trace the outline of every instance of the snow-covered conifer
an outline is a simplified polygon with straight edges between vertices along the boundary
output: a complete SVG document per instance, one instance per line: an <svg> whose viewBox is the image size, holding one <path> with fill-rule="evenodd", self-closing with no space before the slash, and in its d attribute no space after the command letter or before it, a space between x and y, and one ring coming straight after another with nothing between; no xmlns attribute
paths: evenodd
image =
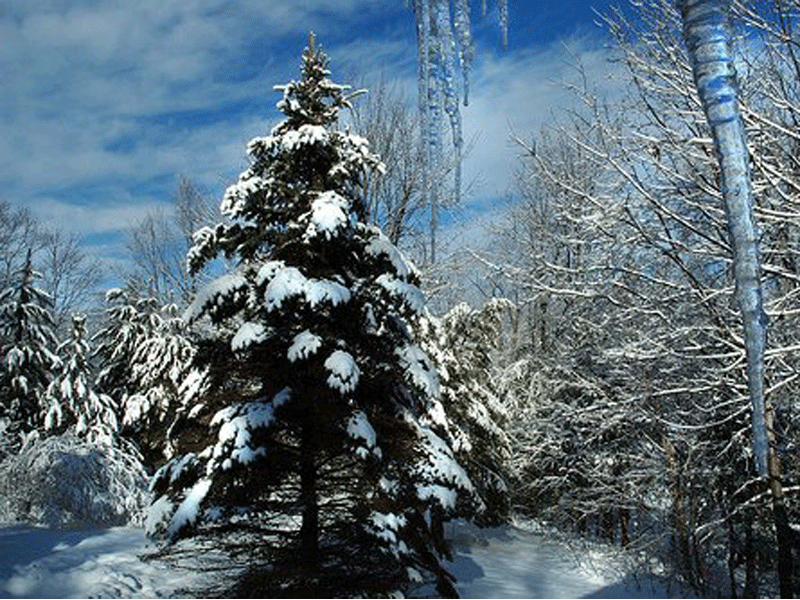
<svg viewBox="0 0 800 600"><path fill-rule="evenodd" d="M140 298L133 292L113 287L106 294L107 307L104 327L94 335L93 340L97 344L94 351L99 360L99 372L97 378L98 388L112 397L118 406L123 406L127 398L132 392L132 359L140 344L156 328L158 320L156 302L148 298Z"/></svg>
<svg viewBox="0 0 800 600"><path fill-rule="evenodd" d="M60 371L47 388L47 405L44 421L45 431L60 433L74 425L76 435L86 435L91 439L103 439L109 441L118 428L115 404L108 395L96 392L93 387L90 361L91 351L86 335L86 318L82 315L73 315L70 338L60 344L57 350L61 366Z"/></svg>
<svg viewBox="0 0 800 600"><path fill-rule="evenodd" d="M167 431L172 424L180 404L179 387L184 380L195 350L186 334L185 324L175 305L160 306L154 298L141 298L128 291L113 288L108 293L107 325L95 337L99 342L96 352L101 360L101 368L98 378L98 386L112 396L118 407L121 432L136 442L148 465L160 465L170 454Z"/></svg>
<svg viewBox="0 0 800 600"><path fill-rule="evenodd" d="M133 390L124 403L122 414L122 429L134 435L148 461L153 464L160 464L172 455L173 450L169 442L169 429L173 424L182 404L180 391L181 385L185 383L195 350L187 331L186 323L181 316L176 305L168 303L158 311L154 329L139 342L131 359L131 377Z"/></svg>
<svg viewBox="0 0 800 600"><path fill-rule="evenodd" d="M30 432L41 427L44 412L42 404L45 392L52 376L52 369L59 362L53 351L56 341L53 331L52 302L50 296L35 286L38 273L33 270L30 250L22 267L15 275L12 285L0 294L0 327L3 331L3 345L0 349L0 418L7 423L3 446L6 450L15 449L19 442L17 434Z"/></svg>
<svg viewBox="0 0 800 600"><path fill-rule="evenodd" d="M252 139L247 148L253 163L226 192L220 209L230 222L198 230L188 261L194 271L222 252L239 260L236 268L202 289L186 315L209 332L199 345L197 364L205 375L193 389L200 391L185 410L194 427L185 427L176 439L181 454L156 473L149 531L174 541L190 535L224 539L225 548L244 550L251 567L237 589L238 593L332 595L379 594L433 581L441 593L455 593L438 557L446 550L431 515L454 516L475 500L472 483L456 461L443 429L428 420L440 387L432 361L414 342L409 323L424 307L417 271L377 228L366 225L360 175L382 166L365 139L335 127L338 110L349 106L348 88L330 81L327 57L313 44L313 36L302 58L302 79L279 87L284 97L277 105L286 117L269 135Z"/></svg>
<svg viewBox="0 0 800 600"><path fill-rule="evenodd" d="M483 522L496 524L508 518L509 500L507 485L510 444L504 429L508 416L497 389L493 368L495 352L501 338L503 317L515 308L509 300L496 299L488 302L478 309L474 309L463 303L457 305L440 319L429 315L420 321L423 346L433 359L441 378L441 405L452 438L456 457L465 468L487 507L479 517Z"/></svg>

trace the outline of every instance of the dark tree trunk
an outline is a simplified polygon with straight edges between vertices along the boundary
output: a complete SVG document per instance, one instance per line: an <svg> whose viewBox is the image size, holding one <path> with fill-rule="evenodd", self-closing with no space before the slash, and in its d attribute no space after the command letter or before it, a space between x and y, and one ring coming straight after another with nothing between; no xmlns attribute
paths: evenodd
<svg viewBox="0 0 800 600"><path fill-rule="evenodd" d="M790 526L785 506L782 485L772 477L771 481L774 524L776 528L777 550L777 566L781 598L793 598L792 574L793 568L792 543L793 533Z"/></svg>
<svg viewBox="0 0 800 600"><path fill-rule="evenodd" d="M730 515L727 520L728 548L728 558L727 563L729 582L729 594L732 599L738 598L738 591L735 571L740 562L741 555L738 549L738 545L735 533L733 518ZM726 508L726 512L730 509Z"/></svg>
<svg viewBox="0 0 800 600"><path fill-rule="evenodd" d="M315 429L313 421L303 425L301 435L300 460L300 500L302 512L302 522L300 532L300 548L301 552L300 561L305 572L311 574L316 573L319 563L319 508L317 494L317 474Z"/></svg>
<svg viewBox="0 0 800 600"><path fill-rule="evenodd" d="M745 560L746 570L744 594L744 598L756 598L758 593L758 583L756 575L756 564L755 549L753 529L753 519L752 512L748 512L747 525L745 541Z"/></svg>
<svg viewBox="0 0 800 600"><path fill-rule="evenodd" d="M620 532L620 545L624 548L630 546L630 535L629 531L630 521L630 510L627 508L622 508L619 510Z"/></svg>

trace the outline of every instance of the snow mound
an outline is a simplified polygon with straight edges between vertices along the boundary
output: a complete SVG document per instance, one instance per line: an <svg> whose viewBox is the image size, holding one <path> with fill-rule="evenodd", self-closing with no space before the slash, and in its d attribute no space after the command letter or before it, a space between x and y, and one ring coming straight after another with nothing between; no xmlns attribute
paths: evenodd
<svg viewBox="0 0 800 600"><path fill-rule="evenodd" d="M198 591L209 590L214 571L202 568L210 563L219 564L226 559L217 553L205 557L200 548L188 553L185 564L146 559L153 549L141 529L119 527L106 530L64 531L15 527L0 530L0 597L55 598L114 598L197 597ZM446 535L454 544L454 559L445 565L456 578L455 585L462 598L643 598L694 597L689 590L661 577L631 571L620 558L620 548L594 546L590 549L583 542L567 543L546 532L535 531L525 524L484 529L458 520L446 525ZM402 551L396 542L398 530L407 524L401 515L374 512L368 525L376 537ZM428 597L435 597L435 590L429 590Z"/></svg>
<svg viewBox="0 0 800 600"><path fill-rule="evenodd" d="M362 227L370 238L370 242L366 245L365 250L368 254L374 257L385 257L392 265L397 276L403 279L407 279L412 275L420 275L415 266L411 262L407 260L397 248L379 228L375 226L362 225Z"/></svg>
<svg viewBox="0 0 800 600"><path fill-rule="evenodd" d="M293 338L293 341L287 352L287 357L291 363L301 359L305 359L316 353L322 343L322 339L308 330L304 330Z"/></svg>
<svg viewBox="0 0 800 600"><path fill-rule="evenodd" d="M260 343L264 341L268 338L269 334L268 330L261 323L245 322L238 329L231 342L231 347L234 352L244 350L254 344Z"/></svg>
<svg viewBox="0 0 800 600"><path fill-rule="evenodd" d="M208 577L200 568L178 568L174 565L156 560L141 560L152 551L142 529L118 527L105 530L77 530L68 532L29 528L16 528L0 530L0 555L4 559L0 565L0 597L45 598L132 598L187 597L194 595L190 590L202 590Z"/></svg>
<svg viewBox="0 0 800 600"><path fill-rule="evenodd" d="M334 191L324 191L312 202L310 220L305 233L306 239L311 239L321 234L326 239L330 239L336 236L337 232L348 225L349 202Z"/></svg>
<svg viewBox="0 0 800 600"><path fill-rule="evenodd" d="M257 283L261 285L268 280L264 293L264 300L268 311L279 310L287 299L302 297L313 309L323 302L329 302L333 307L348 302L351 296L350 290L341 284L332 280L308 278L298 269L292 266L287 266L281 261L269 261L262 266L257 276Z"/></svg>
<svg viewBox="0 0 800 600"><path fill-rule="evenodd" d="M381 457L382 451L376 446L377 440L376 433L367 416L362 410L356 410L348 421L346 430L349 437L357 442L364 442L355 450L359 457L366 459L370 453L374 454L377 458Z"/></svg>
<svg viewBox="0 0 800 600"><path fill-rule="evenodd" d="M456 578L456 588L462 598L696 598L690 589L664 577L636 570L626 563L625 551L617 547L599 544L589 545L580 539L564 540L552 532L536 530L535 524L522 522L512 526L483 529L461 520L446 525L446 536L453 541L455 548L453 560L444 565Z"/></svg>

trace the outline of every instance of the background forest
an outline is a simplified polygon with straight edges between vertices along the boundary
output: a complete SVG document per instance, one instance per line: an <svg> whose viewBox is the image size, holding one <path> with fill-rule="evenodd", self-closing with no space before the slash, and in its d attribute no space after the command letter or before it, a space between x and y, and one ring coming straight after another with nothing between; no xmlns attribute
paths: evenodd
<svg viewBox="0 0 800 600"><path fill-rule="evenodd" d="M207 552L209 570L221 551L228 558L216 594L455 594L442 560L449 553L443 524L461 517L489 526L524 515L579 536L625 546L646 570L657 564L704 595L743 597L778 594L778 561L770 490L755 468L741 316L734 301L733 258L714 148L686 54L680 14L670 0L645 0L601 17L612 38L611 86L576 63L572 107L555 113L540 131L512 133L520 155L513 195L470 246L447 244L447 214L459 210L457 145L432 172L420 131L428 121L390 80L355 82L371 91L363 96L346 87L313 37L302 57L300 79L279 87L281 122L248 143L248 167L218 202L181 175L171 211L152 214L130 228L126 266L115 275L120 285L97 297L108 276L84 254L80 239L47 229L25 210L0 201L0 508L2 521L56 525L137 523L162 542L164 561ZM769 322L765 381L789 524L793 594L800 593L799 483L800 219L800 69L797 54L798 3L733 2L741 109L747 133L762 265L763 301Z"/></svg>

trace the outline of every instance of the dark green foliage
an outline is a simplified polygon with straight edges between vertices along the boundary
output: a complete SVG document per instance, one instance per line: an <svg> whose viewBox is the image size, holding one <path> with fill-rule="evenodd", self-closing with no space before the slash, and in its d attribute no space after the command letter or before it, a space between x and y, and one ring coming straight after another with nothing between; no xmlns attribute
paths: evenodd
<svg viewBox="0 0 800 600"><path fill-rule="evenodd" d="M365 172L382 168L365 139L333 128L339 108L348 106L347 89L328 80L327 57L312 43L303 56L302 80L282 86L284 97L279 106L287 118L267 136L254 139L248 147L253 164L226 193L221 210L231 221L198 231L188 260L195 271L219 253L238 258L236 268L201 290L188 312L201 337L194 370L186 386L186 406L172 431L179 455L157 473L151 532L174 543L183 538L213 539L232 556L231 569L249 567L231 594L293 596L368 595L411 590L431 581L445 594L454 594L451 579L438 562L447 549L438 526L443 519L473 510L472 484L453 456L444 425L429 420L438 394L438 377L429 358L414 342L409 322L420 315L424 304L417 272L378 229L365 224L360 182Z"/></svg>
<svg viewBox="0 0 800 600"><path fill-rule="evenodd" d="M45 392L52 376L52 371L58 360L53 351L57 343L53 331L52 302L50 296L33 285L38 275L33 269L30 250L25 263L13 278L12 285L0 294L0 338L2 345L0 352L0 421L6 425L2 447L9 451L18 448L20 442L19 435L36 430L42 425L45 409L43 405Z"/></svg>

